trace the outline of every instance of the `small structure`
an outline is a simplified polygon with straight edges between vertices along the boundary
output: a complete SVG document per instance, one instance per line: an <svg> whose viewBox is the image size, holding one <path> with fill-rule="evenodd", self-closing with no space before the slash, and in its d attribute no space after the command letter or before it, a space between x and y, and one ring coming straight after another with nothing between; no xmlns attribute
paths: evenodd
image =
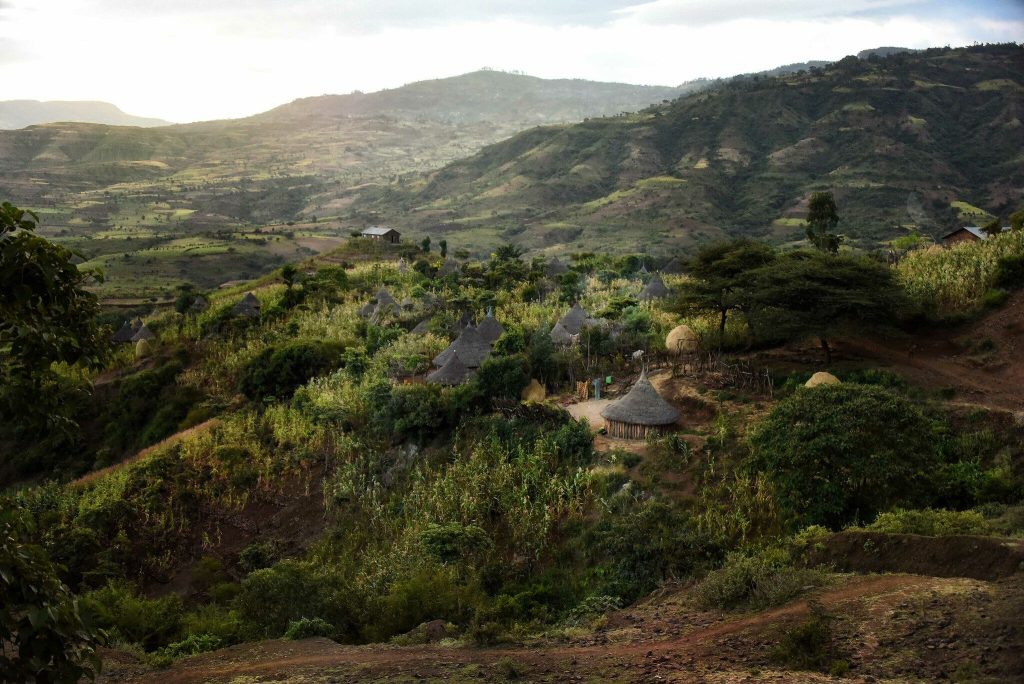
<svg viewBox="0 0 1024 684"><path fill-rule="evenodd" d="M668 296L669 291L658 273L655 273L650 279L639 295L639 299L643 301L651 301L657 299L662 299Z"/></svg>
<svg viewBox="0 0 1024 684"><path fill-rule="evenodd" d="M117 330L111 338L111 342L115 344L124 344L132 341L132 337L134 333L132 326L128 321L124 321L123 325Z"/></svg>
<svg viewBox="0 0 1024 684"><path fill-rule="evenodd" d="M131 342L138 342L142 340L151 341L157 338L155 335L144 323L135 333L131 338Z"/></svg>
<svg viewBox="0 0 1024 684"><path fill-rule="evenodd" d="M941 238L943 245L950 246L964 242L978 242L986 240L991 236L983 228L975 226L965 226L945 235ZM1010 226L1003 226L1000 231L1005 232L1011 230Z"/></svg>
<svg viewBox="0 0 1024 684"><path fill-rule="evenodd" d="M577 302L573 306L558 322L571 335L578 335L584 327L598 325L602 322L598 319L592 318L586 310Z"/></svg>
<svg viewBox="0 0 1024 684"><path fill-rule="evenodd" d="M252 292L248 292L232 309L233 315L249 318L259 318L261 309L261 302L254 296Z"/></svg>
<svg viewBox="0 0 1024 684"><path fill-rule="evenodd" d="M207 299L201 295L197 295L188 308L188 311L195 314L202 313L208 310L210 305Z"/></svg>
<svg viewBox="0 0 1024 684"><path fill-rule="evenodd" d="M699 348L699 339L695 332L688 325L682 324L670 331L666 338L666 349L670 355L679 356L690 354L697 352Z"/></svg>
<svg viewBox="0 0 1024 684"><path fill-rule="evenodd" d="M642 264L640 269L639 269L638 273L640 276L644 276L649 274L649 272L646 266L646 264Z"/></svg>
<svg viewBox="0 0 1024 684"><path fill-rule="evenodd" d="M661 273L666 274L675 275L683 273L683 267L679 259L675 257L673 257L659 269Z"/></svg>
<svg viewBox="0 0 1024 684"><path fill-rule="evenodd" d="M609 436L627 439L646 439L649 434L660 434L679 419L679 412L659 395L648 379L644 370L628 393L621 399L609 405L601 412Z"/></svg>
<svg viewBox="0 0 1024 684"><path fill-rule="evenodd" d="M546 267L545 272L548 277L557 277L566 273L569 271L569 267L559 260L557 256L549 261Z"/></svg>
<svg viewBox="0 0 1024 684"><path fill-rule="evenodd" d="M550 333L550 338L555 345L562 346L570 346L576 342L577 336L568 332L561 322L556 322Z"/></svg>
<svg viewBox="0 0 1024 684"><path fill-rule="evenodd" d="M501 324L496 319L493 315L493 311L489 310L485 318L481 320L477 327L478 332L485 342L492 345L504 334L505 330Z"/></svg>
<svg viewBox="0 0 1024 684"><path fill-rule="evenodd" d="M805 387L812 388L825 385L836 385L841 384L841 381L835 376L827 372L820 371L813 374L809 380L805 383Z"/></svg>
<svg viewBox="0 0 1024 684"><path fill-rule="evenodd" d="M452 355L458 355L462 363L468 368L478 368L490 354L490 345L485 342L477 330L471 326L467 326L458 337L443 351L433 359L433 364L438 367L443 367Z"/></svg>
<svg viewBox="0 0 1024 684"><path fill-rule="evenodd" d="M361 233L362 236L392 244L400 244L400 233L392 228L380 226L374 226L364 229Z"/></svg>
<svg viewBox="0 0 1024 684"><path fill-rule="evenodd" d="M448 358L444 365L425 376L428 383L450 386L460 385L467 381L472 376L474 372L464 364L457 353L453 353Z"/></svg>
<svg viewBox="0 0 1024 684"><path fill-rule="evenodd" d="M430 332L431 322L431 318L427 317L421 321L409 331L413 334L426 334Z"/></svg>
<svg viewBox="0 0 1024 684"><path fill-rule="evenodd" d="M521 399L525 401L539 402L544 400L547 395L544 385L534 378L521 392Z"/></svg>

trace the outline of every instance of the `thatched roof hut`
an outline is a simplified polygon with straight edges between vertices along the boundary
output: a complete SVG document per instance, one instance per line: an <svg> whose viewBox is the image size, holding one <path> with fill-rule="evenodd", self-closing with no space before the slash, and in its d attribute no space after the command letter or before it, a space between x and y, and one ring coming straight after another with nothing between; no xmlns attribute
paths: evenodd
<svg viewBox="0 0 1024 684"><path fill-rule="evenodd" d="M498 340L505 331L504 327L496 319L490 311L477 326L477 330L486 343L492 344Z"/></svg>
<svg viewBox="0 0 1024 684"><path fill-rule="evenodd" d="M232 309L232 313L237 316L252 318L256 318L260 316L261 304L260 300L254 296L252 292L248 292Z"/></svg>
<svg viewBox="0 0 1024 684"><path fill-rule="evenodd" d="M550 337L553 343L557 345L564 346L572 345L576 342L577 336L570 334L562 324L561 322L556 322L550 333Z"/></svg>
<svg viewBox="0 0 1024 684"><path fill-rule="evenodd" d="M364 318L369 318L374 314L376 306L371 302L369 302L359 309L359 315Z"/></svg>
<svg viewBox="0 0 1024 684"><path fill-rule="evenodd" d="M132 326L128 321L124 321L123 325L117 330L111 338L111 342L115 344L122 344L130 342L134 333Z"/></svg>
<svg viewBox="0 0 1024 684"><path fill-rule="evenodd" d="M826 385L836 385L841 384L841 381L835 376L830 373L822 371L820 371L813 374L809 380L805 383L805 387L811 388Z"/></svg>
<svg viewBox="0 0 1024 684"><path fill-rule="evenodd" d="M600 414L605 418L607 431L610 436L631 439L645 439L649 434L663 432L665 427L673 424L679 419L679 412L659 395L646 376L646 372L642 372L638 380L623 398L607 406Z"/></svg>
<svg viewBox="0 0 1024 684"><path fill-rule="evenodd" d="M656 299L661 299L668 296L669 291L658 273L655 273L648 282L644 289L640 292L639 299L643 301L650 301Z"/></svg>
<svg viewBox="0 0 1024 684"><path fill-rule="evenodd" d="M374 297L377 303L378 308L382 305L397 305L396 301L388 291L382 286L377 292Z"/></svg>
<svg viewBox="0 0 1024 684"><path fill-rule="evenodd" d="M677 257L673 257L659 269L661 273L674 275L683 273L683 265Z"/></svg>
<svg viewBox="0 0 1024 684"><path fill-rule="evenodd" d="M478 368L490 354L490 346L483 339L475 327L467 326L462 332L452 343L433 360L434 366L443 367L452 355L458 355L463 364L469 368Z"/></svg>
<svg viewBox="0 0 1024 684"><path fill-rule="evenodd" d="M695 332L688 325L682 324L670 331L666 338L666 348L669 354L674 355L679 355L695 353L699 348L699 339Z"/></svg>
<svg viewBox="0 0 1024 684"><path fill-rule="evenodd" d="M132 320L131 330L133 336L144 324L141 318L136 318L133 322Z"/></svg>
<svg viewBox="0 0 1024 684"><path fill-rule="evenodd" d="M202 313L208 310L210 305L207 299L201 295L197 295L188 308L188 311L192 313Z"/></svg>
<svg viewBox="0 0 1024 684"><path fill-rule="evenodd" d="M137 342L141 340L152 340L157 339L155 335L144 323L135 333L131 338L131 342Z"/></svg>
<svg viewBox="0 0 1024 684"><path fill-rule="evenodd" d="M640 270L639 268L638 274L642 276L644 275L648 275L649 273L648 268L647 270L646 264L642 264Z"/></svg>
<svg viewBox="0 0 1024 684"><path fill-rule="evenodd" d="M590 325L593 320L583 307L577 301L573 306L558 322L570 335L577 335L586 325Z"/></svg>
<svg viewBox="0 0 1024 684"><path fill-rule="evenodd" d="M559 260L557 256L551 259L546 265L545 272L548 277L556 277L566 273L569 271L569 267Z"/></svg>
<svg viewBox="0 0 1024 684"><path fill-rule="evenodd" d="M413 334L426 334L430 332L431 318L427 317L414 326L410 332Z"/></svg>
<svg viewBox="0 0 1024 684"><path fill-rule="evenodd" d="M457 353L453 353L448 358L444 365L437 369L427 375L426 380L428 383L452 386L461 384L467 381L475 372L464 364Z"/></svg>

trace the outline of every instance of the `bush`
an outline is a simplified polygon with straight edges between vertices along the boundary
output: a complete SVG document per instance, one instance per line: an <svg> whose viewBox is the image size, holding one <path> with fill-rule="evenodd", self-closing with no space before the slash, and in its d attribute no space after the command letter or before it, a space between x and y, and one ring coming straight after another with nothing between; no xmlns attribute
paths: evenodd
<svg viewBox="0 0 1024 684"><path fill-rule="evenodd" d="M840 675L849 670L849 663L841 658L834 638L832 626L835 617L828 614L819 604L810 603L811 615L801 624L785 633L770 655L772 661L791 669L830 672Z"/></svg>
<svg viewBox="0 0 1024 684"><path fill-rule="evenodd" d="M479 369L475 379L484 399L509 399L518 400L522 390L530 381L529 365L522 356L510 356L508 357L493 357L485 360Z"/></svg>
<svg viewBox="0 0 1024 684"><path fill-rule="evenodd" d="M204 635L216 637L223 646L235 643L239 640L241 625L237 613L223 606L214 604L208 604L197 607L193 612L185 614L181 621L181 633L191 636Z"/></svg>
<svg viewBox="0 0 1024 684"><path fill-rule="evenodd" d="M916 503L931 494L932 473L939 463L937 426L905 397L880 387L845 384L801 389L778 403L768 415L757 424L750 438L753 453L747 464L756 471L764 473L774 484L783 510L798 523L841 526L859 518L869 518L894 505Z"/></svg>
<svg viewBox="0 0 1024 684"><path fill-rule="evenodd" d="M161 655L168 658L176 658L193 655L218 649L223 645L221 641L218 637L208 634L197 635L193 634L183 640L172 643L159 651Z"/></svg>
<svg viewBox="0 0 1024 684"><path fill-rule="evenodd" d="M772 548L753 553L735 552L730 553L723 567L708 574L694 589L694 596L701 607L707 609L724 609L749 608L759 610L782 604L798 596L809 586L822 586L827 580L827 574L819 569L797 568L792 565L790 555L784 549Z"/></svg>
<svg viewBox="0 0 1024 684"><path fill-rule="evenodd" d="M238 562L239 565L246 573L269 567L278 559L279 554L276 543L270 541L260 541L249 545L240 552Z"/></svg>
<svg viewBox="0 0 1024 684"><path fill-rule="evenodd" d="M320 618L303 618L290 622L284 634L285 638L291 640L298 640L316 637L330 637L335 631L333 625Z"/></svg>
<svg viewBox="0 0 1024 684"><path fill-rule="evenodd" d="M248 398L256 400L271 397L289 399L296 389L314 377L325 374L339 367L344 349L341 344L316 341L297 341L270 347L262 351L243 368L240 379L239 388Z"/></svg>
<svg viewBox="0 0 1024 684"><path fill-rule="evenodd" d="M139 644L147 650L152 650L166 643L179 632L182 613L182 601L176 594L156 599L149 599L139 596L135 587L124 581L110 581L105 587L86 594L82 599L82 610L94 624L119 636L127 641Z"/></svg>
<svg viewBox="0 0 1024 684"><path fill-rule="evenodd" d="M864 528L868 530L890 533L914 534L928 536L973 535L991 534L991 525L979 511L952 511L939 509L909 510L897 509L893 511L880 514L873 523Z"/></svg>
<svg viewBox="0 0 1024 684"><path fill-rule="evenodd" d="M1024 287L1024 255L1010 255L998 259L996 266L995 286L1009 290Z"/></svg>

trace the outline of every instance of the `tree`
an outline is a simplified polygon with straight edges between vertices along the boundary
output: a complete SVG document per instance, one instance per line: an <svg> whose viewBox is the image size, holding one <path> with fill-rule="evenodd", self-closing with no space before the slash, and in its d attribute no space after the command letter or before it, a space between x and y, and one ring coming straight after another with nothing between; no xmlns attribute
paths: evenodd
<svg viewBox="0 0 1024 684"><path fill-rule="evenodd" d="M94 680L102 665L96 652L98 635L85 626L79 614L77 601L58 577L57 569L40 546L32 541L33 527L28 515L12 501L0 499L0 682L77 682L84 677Z"/></svg>
<svg viewBox="0 0 1024 684"><path fill-rule="evenodd" d="M807 239L820 251L831 253L837 253L843 237L831 232L835 229L839 221L836 204L832 192L814 192L810 199L807 220Z"/></svg>
<svg viewBox="0 0 1024 684"><path fill-rule="evenodd" d="M421 242L421 250L426 253L429 253L431 249L431 240L429 236L426 236Z"/></svg>
<svg viewBox="0 0 1024 684"><path fill-rule="evenodd" d="M898 393L876 386L844 384L799 389L795 394L779 402L751 433L752 456L747 465L769 478L776 487L781 506L798 525L821 524L838 527L851 522L871 520L876 513L895 505L913 505L922 501L939 460L935 425L910 401Z"/></svg>
<svg viewBox="0 0 1024 684"><path fill-rule="evenodd" d="M826 364L831 363L830 338L847 331L861 332L892 328L894 320L906 303L905 295L896 282L891 269L866 257L805 251L784 254L772 263L750 273L749 306L748 314L762 334L768 334L778 340L797 340L813 336L819 340Z"/></svg>
<svg viewBox="0 0 1024 684"><path fill-rule="evenodd" d="M440 255L443 259L447 257L447 242L445 239L441 239L438 244L440 249Z"/></svg>
<svg viewBox="0 0 1024 684"><path fill-rule="evenodd" d="M752 272L773 262L776 257L775 250L767 244L749 239L737 239L703 246L689 264L689 271L694 280L684 286L674 307L679 313L701 313L709 311L717 313L719 317L719 344L723 340L729 311L745 308L745 290Z"/></svg>
<svg viewBox="0 0 1024 684"><path fill-rule="evenodd" d="M78 268L72 261L75 253L34 234L38 218L34 215L5 202L0 207L0 360L0 415L13 419L23 431L70 434L75 428L63 397L68 383L51 368L56 363L100 367L109 347L107 335L97 322L99 308L96 295L86 290L85 285L102 277L97 271Z"/></svg>
<svg viewBox="0 0 1024 684"><path fill-rule="evenodd" d="M992 221L988 223L982 228L988 235L993 237L1002 233L1002 221L997 215Z"/></svg>

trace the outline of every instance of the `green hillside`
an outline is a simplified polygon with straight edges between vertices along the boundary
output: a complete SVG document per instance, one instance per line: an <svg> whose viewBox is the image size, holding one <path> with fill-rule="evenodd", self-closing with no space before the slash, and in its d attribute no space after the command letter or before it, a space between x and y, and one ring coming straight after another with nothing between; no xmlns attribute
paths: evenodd
<svg viewBox="0 0 1024 684"><path fill-rule="evenodd" d="M417 180L362 194L354 208L407 228L482 247L508 239L528 248L649 250L657 252L690 245L724 233L758 236L782 243L801 239L807 198L813 190L832 189L839 203L842 231L854 242L866 247L915 229L934 237L960 224L962 201L1003 216L1019 206L1024 172L1020 114L1024 101L1024 49L1014 44L847 58L830 66L773 78L758 76L737 79L634 114L530 130Z"/></svg>

